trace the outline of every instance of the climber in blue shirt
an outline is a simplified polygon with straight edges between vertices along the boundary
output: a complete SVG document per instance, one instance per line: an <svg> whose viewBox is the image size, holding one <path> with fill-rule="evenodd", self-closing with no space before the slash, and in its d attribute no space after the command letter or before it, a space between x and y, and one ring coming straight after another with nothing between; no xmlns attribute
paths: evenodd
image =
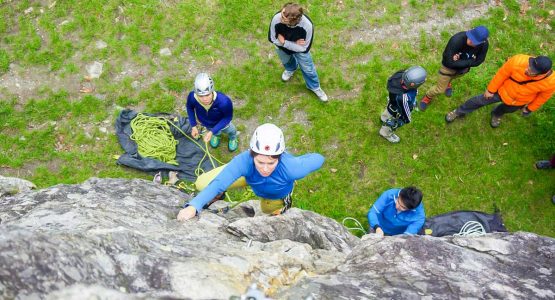
<svg viewBox="0 0 555 300"><path fill-rule="evenodd" d="M260 126L256 129L250 142L250 150L244 152L233 158L230 163L200 176L196 183L197 189L203 190L178 213L177 220L182 221L192 218L197 214L214 198L225 191L231 186L235 187L249 185L257 197L262 197L261 206L262 212L273 215L281 214L291 207L294 182L319 169L324 161L324 157L316 152L299 156L293 156L285 151L285 143L283 133L276 125L267 123Z"/></svg>
<svg viewBox="0 0 555 300"><path fill-rule="evenodd" d="M369 232L374 232L381 235L417 234L425 222L425 213L422 201L422 192L415 187L407 187L402 189L391 189L384 192L380 196L370 209L367 215L368 221L370 228Z"/></svg>

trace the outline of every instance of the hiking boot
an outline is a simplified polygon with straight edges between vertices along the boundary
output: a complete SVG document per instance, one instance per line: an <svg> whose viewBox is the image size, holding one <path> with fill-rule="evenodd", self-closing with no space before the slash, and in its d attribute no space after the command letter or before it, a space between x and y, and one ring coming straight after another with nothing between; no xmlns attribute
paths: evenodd
<svg viewBox="0 0 555 300"><path fill-rule="evenodd" d="M379 131L379 134L390 142L392 143L396 143L400 142L400 138L396 135L390 127L386 126L382 126Z"/></svg>
<svg viewBox="0 0 555 300"><path fill-rule="evenodd" d="M237 150L238 146L238 142L237 138L233 138L235 139L230 139L228 142L228 150L231 152L233 152Z"/></svg>
<svg viewBox="0 0 555 300"><path fill-rule="evenodd" d="M445 116L445 120L447 123L451 123L452 122L456 119L461 116L457 113L456 109L450 112Z"/></svg>
<svg viewBox="0 0 555 300"><path fill-rule="evenodd" d="M286 82L290 80L294 74L295 72L296 71L292 71L284 70L281 76L282 81Z"/></svg>
<svg viewBox="0 0 555 300"><path fill-rule="evenodd" d="M326 102L328 101L328 97L324 91L320 88L316 88L318 89L312 90L322 102Z"/></svg>
<svg viewBox="0 0 555 300"><path fill-rule="evenodd" d="M220 142L220 136L214 135L213 135L210 140L210 146L213 148L217 148L219 146Z"/></svg>
<svg viewBox="0 0 555 300"><path fill-rule="evenodd" d="M446 89L444 94L445 94L446 97L451 97L453 92L451 83L449 83Z"/></svg>
<svg viewBox="0 0 555 300"><path fill-rule="evenodd" d="M537 161L535 165L537 169L549 169L554 168L550 161L546 160L539 160L541 161Z"/></svg>
<svg viewBox="0 0 555 300"><path fill-rule="evenodd" d="M492 128L496 128L500 126L501 121L501 117L499 116L495 116L493 113L491 117L490 125Z"/></svg>
<svg viewBox="0 0 555 300"><path fill-rule="evenodd" d="M425 111L430 103L431 103L432 99L430 97L426 96L424 96L419 103L419 110L421 111Z"/></svg>

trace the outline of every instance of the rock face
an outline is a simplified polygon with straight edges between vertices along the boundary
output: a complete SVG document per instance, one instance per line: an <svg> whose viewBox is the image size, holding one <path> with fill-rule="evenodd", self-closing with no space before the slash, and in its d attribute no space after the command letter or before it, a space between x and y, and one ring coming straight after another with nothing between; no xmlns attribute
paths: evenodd
<svg viewBox="0 0 555 300"><path fill-rule="evenodd" d="M223 299L242 294L253 282L269 296L276 299L353 299L384 298L405 299L460 298L553 299L555 295L553 287L555 259L555 240L527 233L497 234L476 238L453 237L443 238L409 236L378 238L370 234L359 240L333 220L308 211L292 209L282 216L271 217L260 214L257 201L246 202L223 214L204 210L195 221L180 223L175 220L179 206L190 197L169 187L142 180L99 179L93 178L80 185L59 185L39 191L26 191L0 199L0 299L173 299ZM215 206L226 206L226 202L218 202Z"/></svg>
<svg viewBox="0 0 555 300"><path fill-rule="evenodd" d="M25 191L29 191L37 187L34 184L26 180L21 179L12 177L8 177L0 176L0 197L8 195L12 195L21 192Z"/></svg>

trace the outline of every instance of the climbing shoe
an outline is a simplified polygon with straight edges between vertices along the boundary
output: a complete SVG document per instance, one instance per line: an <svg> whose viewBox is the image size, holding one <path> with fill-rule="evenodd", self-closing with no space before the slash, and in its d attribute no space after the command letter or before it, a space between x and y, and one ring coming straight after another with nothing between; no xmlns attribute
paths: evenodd
<svg viewBox="0 0 555 300"><path fill-rule="evenodd" d="M231 152L233 152L237 150L238 146L238 142L237 138L233 138L235 139L230 139L228 142L228 150Z"/></svg>
<svg viewBox="0 0 555 300"><path fill-rule="evenodd" d="M460 116L456 111L456 109L450 112L445 116L445 120L447 123L451 123L452 122Z"/></svg>
<svg viewBox="0 0 555 300"><path fill-rule="evenodd" d="M490 126L493 128L495 128L499 127L501 122L501 118L500 116L496 116L493 114L492 114L490 122Z"/></svg>
<svg viewBox="0 0 555 300"><path fill-rule="evenodd" d="M451 97L453 92L451 83L449 83L445 91L445 96L447 97Z"/></svg>
<svg viewBox="0 0 555 300"><path fill-rule="evenodd" d="M424 96L419 103L419 110L421 111L425 111L432 100L432 99L427 96Z"/></svg>
<svg viewBox="0 0 555 300"><path fill-rule="evenodd" d="M216 135L213 135L210 140L210 146L213 148L217 148L219 146L220 142L220 137Z"/></svg>

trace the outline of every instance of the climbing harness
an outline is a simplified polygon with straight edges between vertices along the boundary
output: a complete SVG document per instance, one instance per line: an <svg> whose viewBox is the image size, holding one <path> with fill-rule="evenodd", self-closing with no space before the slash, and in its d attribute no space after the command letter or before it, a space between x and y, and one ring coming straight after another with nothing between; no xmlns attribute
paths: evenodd
<svg viewBox="0 0 555 300"><path fill-rule="evenodd" d="M483 236L487 233L485 229L481 223L476 221L469 221L464 224L459 232L459 233L453 235L458 236L472 237L479 236Z"/></svg>
<svg viewBox="0 0 555 300"><path fill-rule="evenodd" d="M345 217L342 222L343 226L347 228L349 230L355 230L362 231L364 235L365 234L367 233L363 226L362 225L359 221L351 217ZM347 221L352 221L355 223L355 227L349 227L346 225Z"/></svg>

